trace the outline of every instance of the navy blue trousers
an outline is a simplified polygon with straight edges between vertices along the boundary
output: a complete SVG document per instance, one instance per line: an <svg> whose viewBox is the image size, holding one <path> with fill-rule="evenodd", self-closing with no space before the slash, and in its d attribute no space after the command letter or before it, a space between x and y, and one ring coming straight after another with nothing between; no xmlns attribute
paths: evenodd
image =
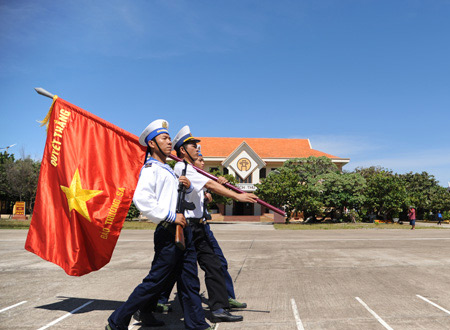
<svg viewBox="0 0 450 330"><path fill-rule="evenodd" d="M233 281L228 271L228 264L226 259L219 245L212 232L208 223L207 222L204 226L206 236L217 257L220 259L221 267L222 272L225 280L226 288L229 297L235 299L235 295ZM175 283L172 283L167 290L163 291L160 298L159 298L158 302L163 304L167 304L172 290Z"/></svg>
<svg viewBox="0 0 450 330"><path fill-rule="evenodd" d="M186 329L201 330L207 329L209 326L206 321L200 295L199 296L200 285L198 277L197 260L196 254L192 239L192 232L188 225L184 231L186 246L186 250L182 251L175 246L174 239L174 235L159 224L154 232L154 246L155 254L149 274L143 280L133 291L126 302L117 309L108 319L109 323L120 329L127 329L133 314L142 307L149 304L156 303L161 293L166 290L176 279L178 294L184 314L184 324Z"/></svg>
<svg viewBox="0 0 450 330"><path fill-rule="evenodd" d="M212 232L208 223L206 223L205 226L205 232L209 240L210 244L211 244L216 255L219 257L221 264L223 275L225 279L226 287L228 294L229 297L235 299L235 295L233 281L228 271L228 264L226 259L219 245Z"/></svg>

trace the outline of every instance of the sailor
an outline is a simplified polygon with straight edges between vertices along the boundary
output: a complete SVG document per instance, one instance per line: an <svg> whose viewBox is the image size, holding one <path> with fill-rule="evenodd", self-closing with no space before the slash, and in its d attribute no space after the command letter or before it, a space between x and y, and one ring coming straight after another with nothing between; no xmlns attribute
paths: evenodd
<svg viewBox="0 0 450 330"><path fill-rule="evenodd" d="M221 269L225 280L228 297L228 301L230 308L246 308L248 304L236 300L233 281L228 271L228 263L212 231L211 231L209 223L207 222L211 217L207 210L207 206L206 204L212 201L212 196L206 188L203 188L204 194L200 195L201 200L199 205L202 205L203 211L202 218L204 226L204 229L210 245L221 262ZM166 291L162 293L157 305L155 311L162 313L167 313L171 311L171 307L168 303L171 292L175 283ZM197 144L198 152L198 156L193 165L203 170L204 170L204 159L201 153L201 146ZM218 177L218 183L224 185L229 181L224 177Z"/></svg>
<svg viewBox="0 0 450 330"><path fill-rule="evenodd" d="M189 164L187 167L186 176L195 190L186 198L197 207L193 210L186 210L185 215L193 234L193 239L197 255L198 263L205 273L205 283L208 293L208 298L212 316L211 322L233 322L243 320L243 317L234 315L228 312L230 305L228 299L228 294L220 260L210 243L203 224L203 202L204 188L208 189L217 194L242 202L255 203L257 198L254 194L239 194L208 178L199 173ZM198 157L197 143L201 141L192 136L189 126L185 126L178 133L174 139L173 144L178 156L189 163L193 164ZM185 166L184 162L177 162L174 169L176 175L180 176Z"/></svg>
<svg viewBox="0 0 450 330"><path fill-rule="evenodd" d="M228 301L231 308L246 308L248 304L236 300L233 281L228 271L228 263L213 233L207 220L211 220L211 216L208 212L206 204L212 202L212 198L211 194L208 190L204 188L203 216L203 220L205 231L210 243L212 246L215 253L219 258L221 263L221 268L225 279L228 296ZM201 152L201 147L202 146L198 145L198 157L194 164L197 167L203 170L205 165L204 158ZM229 182L225 177L219 176L217 182L223 185Z"/></svg>
<svg viewBox="0 0 450 330"><path fill-rule="evenodd" d="M151 221L158 224L154 234L154 247L155 253L150 272L134 290L125 303L112 313L108 320L107 330L123 330L127 329L133 314L139 310L151 310L150 306L155 306L162 291L166 290L168 286L176 280L178 293L184 314L184 324L186 329L194 329L198 330L211 329L206 321L199 293L200 285L198 277L195 248L192 239L192 230L187 224L183 214L176 214L177 193L178 183L182 182L189 192L193 188L186 177L177 178L170 166L166 164L166 159L172 149L172 143L168 131L168 124L166 120L158 119L149 124L139 137L140 144L147 147L147 154L151 155L143 167L135 192L133 201L137 208ZM183 251L176 247L174 237L175 225L183 226L184 230L186 249ZM151 313L147 312L140 315L140 320L144 326L160 326L165 323L154 319Z"/></svg>

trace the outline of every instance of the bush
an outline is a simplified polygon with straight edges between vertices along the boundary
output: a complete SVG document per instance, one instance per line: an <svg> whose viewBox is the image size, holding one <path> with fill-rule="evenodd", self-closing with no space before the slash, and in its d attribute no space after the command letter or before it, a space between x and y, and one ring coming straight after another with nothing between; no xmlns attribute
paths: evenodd
<svg viewBox="0 0 450 330"><path fill-rule="evenodd" d="M442 213L443 219L444 220L450 220L450 211L445 211Z"/></svg>
<svg viewBox="0 0 450 330"><path fill-rule="evenodd" d="M133 202L132 202L129 209L128 213L126 217L126 219L131 219L131 220L139 217L140 216L140 212L134 204Z"/></svg>

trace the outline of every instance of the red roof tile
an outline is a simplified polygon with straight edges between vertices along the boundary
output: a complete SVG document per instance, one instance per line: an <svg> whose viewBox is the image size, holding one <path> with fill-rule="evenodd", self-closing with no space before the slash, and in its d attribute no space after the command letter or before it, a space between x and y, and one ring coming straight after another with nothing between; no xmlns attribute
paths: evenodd
<svg viewBox="0 0 450 330"><path fill-rule="evenodd" d="M232 138L210 137L197 137L202 141L199 143L201 146L202 154L206 157L227 157L238 147L245 141L261 158L299 158L313 156L317 157L324 156L331 158L340 158L317 150L311 149L308 139L288 139L266 138Z"/></svg>

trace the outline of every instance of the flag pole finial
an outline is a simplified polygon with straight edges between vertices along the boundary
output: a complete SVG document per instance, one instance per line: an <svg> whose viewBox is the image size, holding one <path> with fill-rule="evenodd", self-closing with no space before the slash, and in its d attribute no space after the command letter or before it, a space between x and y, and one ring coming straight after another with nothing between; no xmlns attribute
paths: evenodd
<svg viewBox="0 0 450 330"><path fill-rule="evenodd" d="M35 89L37 93L42 95L53 99L54 97L55 96L46 90L40 87L37 88L35 88Z"/></svg>
<svg viewBox="0 0 450 330"><path fill-rule="evenodd" d="M40 125L42 126L46 125L46 126L48 130L48 124L53 108L53 106L58 96L52 94L46 90L40 87L37 88L35 88L35 89L37 93L50 98L53 99L52 105L51 106L46 116L42 121L37 121L42 124Z"/></svg>

